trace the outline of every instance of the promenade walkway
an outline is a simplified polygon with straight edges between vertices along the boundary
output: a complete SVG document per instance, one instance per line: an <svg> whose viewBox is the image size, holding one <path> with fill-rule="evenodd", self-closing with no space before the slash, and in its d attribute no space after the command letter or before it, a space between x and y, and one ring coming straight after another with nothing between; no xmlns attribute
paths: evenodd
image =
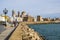
<svg viewBox="0 0 60 40"><path fill-rule="evenodd" d="M1 33L0 36L0 40L5 40L5 39L9 34L10 36L10 34L14 29L16 27L7 27L9 28L5 28L7 29Z"/></svg>

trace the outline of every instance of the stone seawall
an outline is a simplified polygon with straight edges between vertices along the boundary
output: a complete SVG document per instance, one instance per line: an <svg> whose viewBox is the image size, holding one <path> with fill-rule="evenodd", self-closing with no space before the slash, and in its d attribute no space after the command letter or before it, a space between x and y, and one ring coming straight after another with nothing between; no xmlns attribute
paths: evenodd
<svg viewBox="0 0 60 40"><path fill-rule="evenodd" d="M60 23L60 21L38 21L36 22L23 22L21 23L28 24L56 24Z"/></svg>
<svg viewBox="0 0 60 40"><path fill-rule="evenodd" d="M43 40L43 38L35 31L33 31L35 30L30 28L25 24L19 24L19 25L14 32L9 39L10 40Z"/></svg>

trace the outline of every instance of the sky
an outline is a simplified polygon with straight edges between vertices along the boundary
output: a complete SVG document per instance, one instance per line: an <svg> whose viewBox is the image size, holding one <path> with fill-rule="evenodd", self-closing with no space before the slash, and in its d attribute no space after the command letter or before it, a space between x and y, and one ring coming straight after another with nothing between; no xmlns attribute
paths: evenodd
<svg viewBox="0 0 60 40"><path fill-rule="evenodd" d="M60 0L0 0L0 14L4 14L3 13L4 8L7 8L8 12L7 16L8 15L11 16L12 12L12 10L15 10L17 14L17 11L21 11L19 12L26 11L27 13L27 14L31 15L35 17L35 16L40 15L44 17L48 17L48 15L53 14L60 14ZM60 17L60 16L59 15L59 17Z"/></svg>

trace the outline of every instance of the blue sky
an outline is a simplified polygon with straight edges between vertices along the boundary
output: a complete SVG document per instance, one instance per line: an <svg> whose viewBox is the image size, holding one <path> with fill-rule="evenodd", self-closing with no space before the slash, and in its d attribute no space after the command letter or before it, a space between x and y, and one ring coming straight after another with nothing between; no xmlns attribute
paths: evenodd
<svg viewBox="0 0 60 40"><path fill-rule="evenodd" d="M23 12L21 11L25 11L31 15L34 16L40 15L44 17L44 16L47 17L46 15L49 14L47 15L54 14L60 14L60 0L0 0L0 14L4 13L3 12L3 9L6 8L8 9L8 14L7 15L11 16L11 12L13 9L17 12L18 11Z"/></svg>

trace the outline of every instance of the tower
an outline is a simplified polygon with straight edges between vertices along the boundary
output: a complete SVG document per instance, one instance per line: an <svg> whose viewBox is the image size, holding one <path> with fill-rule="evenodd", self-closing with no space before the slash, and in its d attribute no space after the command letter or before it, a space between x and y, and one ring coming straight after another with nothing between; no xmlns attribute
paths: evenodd
<svg viewBox="0 0 60 40"><path fill-rule="evenodd" d="M16 17L16 14L14 10L12 10L12 17Z"/></svg>
<svg viewBox="0 0 60 40"><path fill-rule="evenodd" d="M24 11L22 11L21 16L24 17L26 16L26 12Z"/></svg>
<svg viewBox="0 0 60 40"><path fill-rule="evenodd" d="M20 17L20 12L18 10L18 15L16 16Z"/></svg>
<svg viewBox="0 0 60 40"><path fill-rule="evenodd" d="M14 10L12 10L12 18L14 14Z"/></svg>

